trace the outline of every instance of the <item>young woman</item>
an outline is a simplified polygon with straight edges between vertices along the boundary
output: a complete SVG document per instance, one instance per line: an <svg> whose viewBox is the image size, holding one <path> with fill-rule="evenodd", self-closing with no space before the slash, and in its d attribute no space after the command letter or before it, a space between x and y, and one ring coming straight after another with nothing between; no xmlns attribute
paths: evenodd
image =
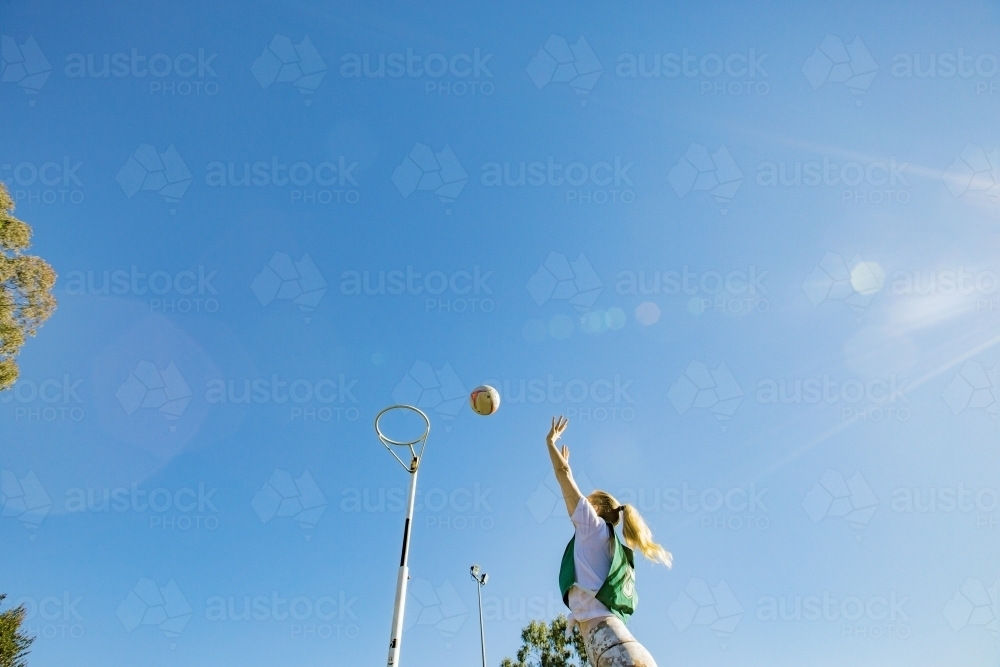
<svg viewBox="0 0 1000 667"><path fill-rule="evenodd" d="M637 550L647 558L671 567L672 555L653 540L651 531L633 506L620 504L608 493L598 490L584 497L575 483L569 463L569 447L556 448L556 443L568 425L568 420L561 416L553 419L547 439L547 449L576 533L564 552L559 577L560 588L565 602L571 611L567 631L578 623L586 645L591 667L657 667L650 653L624 627L637 602L634 581L633 550ZM613 527L622 521L625 546L620 541Z"/></svg>

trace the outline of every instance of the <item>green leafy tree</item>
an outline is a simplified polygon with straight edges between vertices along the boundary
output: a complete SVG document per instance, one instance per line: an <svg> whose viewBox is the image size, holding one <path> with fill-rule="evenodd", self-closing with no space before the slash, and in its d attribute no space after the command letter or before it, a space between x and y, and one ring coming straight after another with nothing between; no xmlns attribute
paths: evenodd
<svg viewBox="0 0 1000 667"><path fill-rule="evenodd" d="M0 667L27 667L26 657L30 646L35 639L21 631L21 627L25 614L25 608L22 606L2 612L0 612ZM0 603L7 596L0 594Z"/></svg>
<svg viewBox="0 0 1000 667"><path fill-rule="evenodd" d="M50 265L41 258L23 254L30 246L32 231L30 226L12 215L15 205L6 187L0 182L0 392L16 383L19 373L16 357L28 336L34 336L38 328L52 315L57 303L51 291L56 281L56 274Z"/></svg>
<svg viewBox="0 0 1000 667"><path fill-rule="evenodd" d="M578 628L574 628L572 639L567 640L565 634L567 620L562 614L547 624L543 621L533 621L523 629L521 634L522 646L518 651L515 660L506 657L501 663L501 667L589 667L584 640Z"/></svg>

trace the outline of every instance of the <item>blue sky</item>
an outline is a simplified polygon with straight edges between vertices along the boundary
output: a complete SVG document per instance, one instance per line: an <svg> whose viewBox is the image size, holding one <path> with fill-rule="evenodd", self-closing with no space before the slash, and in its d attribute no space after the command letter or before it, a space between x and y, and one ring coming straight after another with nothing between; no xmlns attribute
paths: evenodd
<svg viewBox="0 0 1000 667"><path fill-rule="evenodd" d="M638 564L641 605L629 625L661 664L996 664L1000 515L998 187L996 8L986 3L841 5L553 3L546 5L243 3L78 6L9 0L2 6L3 66L0 174L35 233L34 250L57 270L59 310L20 355L22 381L0 397L2 497L0 590L26 605L35 642L30 664L240 664L378 664L386 655L407 477L374 438L374 414L394 402L418 402L434 424L418 488L403 665L435 665L479 661L474 562L491 575L484 596L489 661L515 654L522 625L559 612L556 566L571 529L557 502L542 439L553 413L571 418L566 438L580 485L606 489L639 507L676 562L672 570ZM483 381L501 389L502 409L487 419L472 414L463 397Z"/></svg>

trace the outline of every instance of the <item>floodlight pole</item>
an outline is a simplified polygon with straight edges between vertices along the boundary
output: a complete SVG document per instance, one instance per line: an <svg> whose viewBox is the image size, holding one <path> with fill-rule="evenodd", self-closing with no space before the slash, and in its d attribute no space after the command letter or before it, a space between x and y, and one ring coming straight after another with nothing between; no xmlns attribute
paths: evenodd
<svg viewBox="0 0 1000 667"><path fill-rule="evenodd" d="M419 457L414 456L411 461L409 491L407 511L405 520L400 565L397 582L387 667L398 667L403 627L408 578L408 558L410 534L415 502L415 496L418 470L420 461Z"/></svg>

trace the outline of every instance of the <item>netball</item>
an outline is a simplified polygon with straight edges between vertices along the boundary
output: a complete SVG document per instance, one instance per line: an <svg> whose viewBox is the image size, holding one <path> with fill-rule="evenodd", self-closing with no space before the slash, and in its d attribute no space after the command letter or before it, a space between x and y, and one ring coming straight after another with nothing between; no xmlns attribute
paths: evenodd
<svg viewBox="0 0 1000 667"><path fill-rule="evenodd" d="M487 385L481 385L472 391L470 395L470 404L473 411L482 416L488 416L494 414L500 406L500 394L494 387Z"/></svg>

